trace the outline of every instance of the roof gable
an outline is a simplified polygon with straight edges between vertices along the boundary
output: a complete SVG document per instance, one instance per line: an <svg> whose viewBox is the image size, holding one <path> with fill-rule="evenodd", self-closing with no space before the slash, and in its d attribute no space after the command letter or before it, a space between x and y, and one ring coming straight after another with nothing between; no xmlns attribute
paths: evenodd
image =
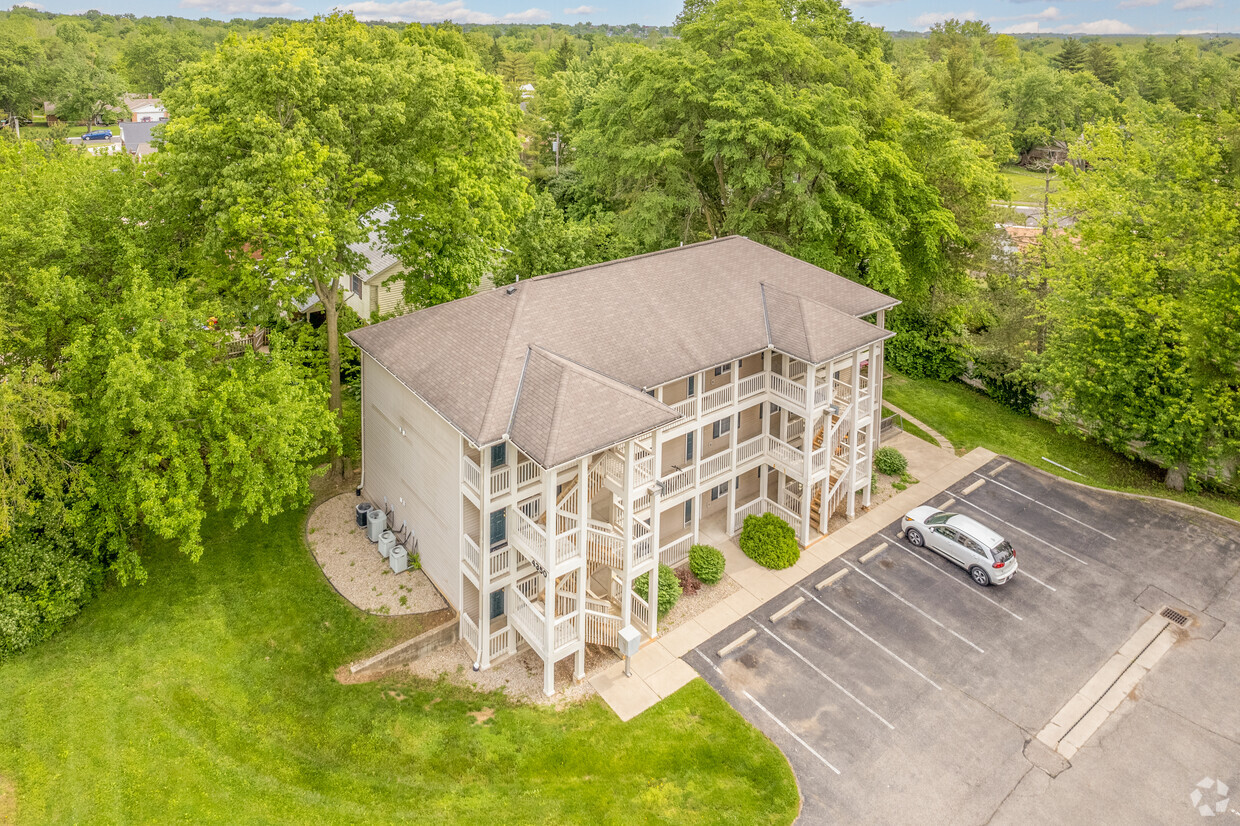
<svg viewBox="0 0 1240 826"><path fill-rule="evenodd" d="M774 348L804 361L819 364L893 336L893 332L880 329L874 325L839 311L828 305L806 297L787 292L775 286L762 283L762 290L769 340Z"/></svg>

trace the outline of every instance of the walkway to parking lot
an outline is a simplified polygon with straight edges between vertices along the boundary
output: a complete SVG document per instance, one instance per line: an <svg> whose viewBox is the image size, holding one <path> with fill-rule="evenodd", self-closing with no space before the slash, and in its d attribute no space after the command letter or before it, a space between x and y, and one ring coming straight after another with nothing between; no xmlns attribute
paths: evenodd
<svg viewBox="0 0 1240 826"><path fill-rule="evenodd" d="M686 684L698 674L682 658L697 646L764 604L918 504L960 482L995 457L993 452L979 447L962 457L954 458L947 450L937 451L918 467L921 481L805 549L795 567L775 572L754 564L734 543L718 536L714 538L726 558L728 574L740 584L742 589L707 611L645 645L632 661L632 677L624 676L624 663L618 663L590 682L621 719L627 721Z"/></svg>

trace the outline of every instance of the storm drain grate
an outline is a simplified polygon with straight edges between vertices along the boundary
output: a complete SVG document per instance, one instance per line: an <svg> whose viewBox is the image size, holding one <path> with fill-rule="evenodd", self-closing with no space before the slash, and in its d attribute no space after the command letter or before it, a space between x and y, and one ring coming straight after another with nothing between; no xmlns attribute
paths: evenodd
<svg viewBox="0 0 1240 826"><path fill-rule="evenodd" d="M1188 620L1187 616L1167 606L1161 611L1160 616L1179 626L1183 627L1187 624Z"/></svg>

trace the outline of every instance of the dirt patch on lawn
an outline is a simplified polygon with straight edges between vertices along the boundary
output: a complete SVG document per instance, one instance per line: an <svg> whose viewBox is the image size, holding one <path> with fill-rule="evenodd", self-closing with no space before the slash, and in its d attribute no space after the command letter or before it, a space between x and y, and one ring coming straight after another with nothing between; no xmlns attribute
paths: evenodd
<svg viewBox="0 0 1240 826"><path fill-rule="evenodd" d="M17 809L16 788L13 782L0 775L0 824L15 824Z"/></svg>

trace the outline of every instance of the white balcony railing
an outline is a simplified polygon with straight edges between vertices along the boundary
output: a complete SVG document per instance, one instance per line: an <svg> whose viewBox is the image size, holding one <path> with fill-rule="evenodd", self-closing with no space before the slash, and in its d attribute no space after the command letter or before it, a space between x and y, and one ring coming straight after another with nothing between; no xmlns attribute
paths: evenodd
<svg viewBox="0 0 1240 826"><path fill-rule="evenodd" d="M845 406L851 403L853 399L851 383L838 379L833 379L834 391L834 395L836 403L841 409Z"/></svg>
<svg viewBox="0 0 1240 826"><path fill-rule="evenodd" d="M556 619L553 631L553 650L557 653L566 648L575 647L580 640L580 628L577 615L573 613Z"/></svg>
<svg viewBox="0 0 1240 826"><path fill-rule="evenodd" d="M660 480L663 486L662 496L665 498L674 495L691 487L695 484L696 472L694 466L672 472Z"/></svg>
<svg viewBox="0 0 1240 826"><path fill-rule="evenodd" d="M507 652L510 646L513 632L511 627L507 626L490 634L488 641L488 646L489 656L493 659Z"/></svg>
<svg viewBox="0 0 1240 826"><path fill-rule="evenodd" d="M699 481L704 482L732 469L733 450L727 449L702 461L699 468Z"/></svg>
<svg viewBox="0 0 1240 826"><path fill-rule="evenodd" d="M737 445L735 449L735 463L737 467L752 459L761 455L765 439L763 435L760 434Z"/></svg>
<svg viewBox="0 0 1240 826"><path fill-rule="evenodd" d="M689 555L689 550L692 545L692 534L688 533L660 549L660 563L672 567L676 567L685 561Z"/></svg>
<svg viewBox="0 0 1240 826"><path fill-rule="evenodd" d="M465 482L474 492L475 494L479 494L481 490L481 470L477 463L467 456L462 456L462 475Z"/></svg>
<svg viewBox="0 0 1240 826"><path fill-rule="evenodd" d="M690 398L668 405L674 410L687 419L695 419L697 415L698 405L698 401L697 397L690 397Z"/></svg>
<svg viewBox="0 0 1240 826"><path fill-rule="evenodd" d="M490 482L490 495L497 496L508 492L511 487L512 473L511 468L505 467L496 468L491 471Z"/></svg>
<svg viewBox="0 0 1240 826"><path fill-rule="evenodd" d="M649 617L649 605L635 592L629 592L631 617L632 624L648 635L650 628Z"/></svg>
<svg viewBox="0 0 1240 826"><path fill-rule="evenodd" d="M770 388L772 392L789 404L799 407L804 407L806 398L806 387L786 377L775 374L770 374Z"/></svg>
<svg viewBox="0 0 1240 826"><path fill-rule="evenodd" d="M559 536L556 539L556 551L555 562L556 566L562 566L573 561L579 557L580 550L577 538L577 531L574 529L569 532Z"/></svg>
<svg viewBox="0 0 1240 826"><path fill-rule="evenodd" d="M477 624L472 620L468 614L462 613L462 637L476 654L480 654L479 630Z"/></svg>
<svg viewBox="0 0 1240 826"><path fill-rule="evenodd" d="M790 443L804 434L805 430L805 420L802 418L797 418L788 423L786 434L786 441Z"/></svg>
<svg viewBox="0 0 1240 826"><path fill-rule="evenodd" d="M822 384L816 385L814 393L814 401L815 409L826 404L828 399L831 395L830 390L832 386L824 381Z"/></svg>
<svg viewBox="0 0 1240 826"><path fill-rule="evenodd" d="M532 460L525 460L517 464L517 480L518 488L523 488L535 482L540 481L542 475L536 463Z"/></svg>
<svg viewBox="0 0 1240 826"><path fill-rule="evenodd" d="M786 489L781 491L779 504L799 519L799 515L801 511L802 497Z"/></svg>
<svg viewBox="0 0 1240 826"><path fill-rule="evenodd" d="M548 569L547 539L544 531L528 516L521 509L509 506L508 513L510 541L523 554L536 563L544 570Z"/></svg>
<svg viewBox="0 0 1240 826"><path fill-rule="evenodd" d="M586 631L586 642L615 648L619 647L619 632L623 623L621 617L608 612L606 604L603 604L602 610L594 610L587 608L585 613Z"/></svg>
<svg viewBox="0 0 1240 826"><path fill-rule="evenodd" d="M737 395L738 399L745 399L763 391L766 385L765 379L766 374L761 372L738 380L737 385Z"/></svg>
<svg viewBox="0 0 1240 826"><path fill-rule="evenodd" d="M639 566L647 562L652 558L654 545L649 525L636 517L633 521L633 566Z"/></svg>
<svg viewBox="0 0 1240 826"><path fill-rule="evenodd" d="M462 555L465 563L477 576L481 571L481 553L477 545L468 534L462 534Z"/></svg>
<svg viewBox="0 0 1240 826"><path fill-rule="evenodd" d="M729 384L711 391L703 395L701 402L701 413L705 415L717 410L724 408L731 404L733 397L733 386Z"/></svg>
<svg viewBox="0 0 1240 826"><path fill-rule="evenodd" d="M762 515L765 511L767 501L764 497L760 497L743 505L736 509L733 515L733 520L732 533L739 533L746 517L753 515Z"/></svg>
<svg viewBox="0 0 1240 826"><path fill-rule="evenodd" d="M508 546L491 551L489 562L489 575L491 580L495 581L506 577L514 571L515 554Z"/></svg>
<svg viewBox="0 0 1240 826"><path fill-rule="evenodd" d="M772 458L794 468L800 468L803 455L801 451L774 436L768 435L766 439L766 453Z"/></svg>
<svg viewBox="0 0 1240 826"><path fill-rule="evenodd" d="M540 656L545 656L545 625L543 612L528 599L518 586L508 590L508 613L510 625L517 630Z"/></svg>

